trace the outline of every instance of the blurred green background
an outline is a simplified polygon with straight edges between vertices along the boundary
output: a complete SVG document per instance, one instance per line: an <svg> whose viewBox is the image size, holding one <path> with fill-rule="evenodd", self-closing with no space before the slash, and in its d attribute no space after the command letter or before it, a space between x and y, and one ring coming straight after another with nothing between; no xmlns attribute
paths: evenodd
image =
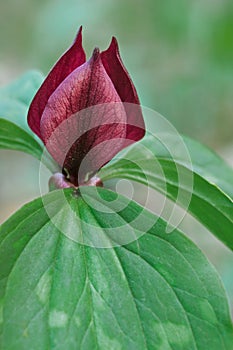
<svg viewBox="0 0 233 350"><path fill-rule="evenodd" d="M117 37L124 63L129 71L137 88L142 104L159 112L172 122L179 132L187 134L212 147L233 165L233 0L120 0L116 1L98 0L12 0L0 1L0 21L1 25L0 38L0 85L4 85L29 69L39 69L45 74L73 40L80 25L83 25L84 46L89 57L95 45L104 50L109 44L112 35ZM38 195L38 163L27 156L8 151L1 151L1 186L0 190L1 216L2 221L23 203ZM219 270L230 295L233 299L232 255L199 225L188 217L184 225L186 231L190 231L193 238L212 260Z"/></svg>
<svg viewBox="0 0 233 350"><path fill-rule="evenodd" d="M172 121L179 131L194 136L212 146L217 147L232 141L233 120L232 116L233 104L233 0L227 0L124 0L113 1L101 0L36 0L1 0L0 20L1 26L0 36L1 50L0 56L1 68L12 72L5 77L8 79L29 68L37 68L46 73L61 54L72 42L79 26L83 23L84 31L84 45L89 56L96 45L105 50L113 34L118 38L123 59L135 82L143 105L156 109Z"/></svg>

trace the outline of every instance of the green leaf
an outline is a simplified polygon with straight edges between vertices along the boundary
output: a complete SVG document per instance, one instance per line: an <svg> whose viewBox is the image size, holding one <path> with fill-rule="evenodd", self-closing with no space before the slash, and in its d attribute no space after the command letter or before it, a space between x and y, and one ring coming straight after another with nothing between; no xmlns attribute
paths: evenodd
<svg viewBox="0 0 233 350"><path fill-rule="evenodd" d="M168 135L164 138L163 143L151 135L145 137L142 141L132 146L127 150L121 154L106 166L100 170L99 175L103 181L114 178L124 178L136 181L146 185L159 191L188 211L210 230L214 234L231 249L233 248L233 170L227 165L215 154L205 147L187 137L183 137L182 142L173 137Z"/></svg>
<svg viewBox="0 0 233 350"><path fill-rule="evenodd" d="M40 160L42 155L43 151L41 147L33 137L25 131L16 125L9 121L0 118L0 149L7 149L16 150L31 154L32 155L36 158Z"/></svg>
<svg viewBox="0 0 233 350"><path fill-rule="evenodd" d="M0 149L8 149L26 152L31 155L42 161L47 168L52 172L58 171L58 166L45 149L41 140L32 132L27 123L27 114L30 103L42 83L44 79L43 75L36 71L29 71L9 85L0 89L0 117L5 117L0 119Z"/></svg>
<svg viewBox="0 0 233 350"><path fill-rule="evenodd" d="M22 128L29 133L34 137L35 136L28 126L27 121L27 111L32 99L42 83L44 79L43 75L36 71L28 71L18 79L9 85L1 88L0 91L0 116L14 123Z"/></svg>
<svg viewBox="0 0 233 350"><path fill-rule="evenodd" d="M194 140L186 136L182 136L185 146L186 146L191 158L191 169L189 163L182 157L182 153L176 154L175 161L183 164L191 170L198 174L209 182L215 184L224 192L233 198L233 169L229 167L224 160L217 155L214 151ZM171 156L166 148L162 147L160 143L159 155L162 156L167 157ZM172 138L168 141L172 149L176 150L177 145L176 141ZM155 146L158 153L158 142ZM150 139L147 140L150 142Z"/></svg>
<svg viewBox="0 0 233 350"><path fill-rule="evenodd" d="M6 149L20 151L27 153L31 155L39 160L43 161L44 165L47 166L50 171L53 172L57 169L57 166L50 156L32 136L24 130L13 123L7 120L0 118L0 149Z"/></svg>
<svg viewBox="0 0 233 350"><path fill-rule="evenodd" d="M5 96L19 101L26 105L29 105L35 93L38 89L42 83L44 79L44 77L40 72L36 71L29 71L25 73L19 78L7 86L1 88L0 92L1 96Z"/></svg>
<svg viewBox="0 0 233 350"><path fill-rule="evenodd" d="M215 270L196 246L182 234L175 229L169 236L165 231L166 224L134 202L105 189L89 187L81 187L79 193L69 190L53 192L26 205L1 226L0 243L0 296L2 311L0 348L16 350L27 349L123 349L212 349L231 349L233 341L233 332L225 293ZM106 247L109 242L109 248L100 248L101 244ZM117 245L125 240L125 245ZM91 245L99 245L97 249Z"/></svg>

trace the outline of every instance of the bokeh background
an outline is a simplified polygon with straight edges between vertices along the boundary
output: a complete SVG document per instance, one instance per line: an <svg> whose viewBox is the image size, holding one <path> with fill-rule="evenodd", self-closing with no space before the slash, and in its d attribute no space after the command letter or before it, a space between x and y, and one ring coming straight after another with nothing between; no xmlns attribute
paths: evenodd
<svg viewBox="0 0 233 350"><path fill-rule="evenodd" d="M233 163L233 0L120 0L116 1L106 0L10 0L6 1L0 0L0 86L8 83L29 69L37 69L46 74L55 61L72 42L79 26L83 25L84 46L89 56L95 46L105 49L108 45L112 35L116 36L120 44L120 49L124 62L130 73L137 88L142 104L159 112L172 122L179 132L191 136L213 148L231 164ZM29 156L10 151L0 151L1 162L0 183L0 218L2 222L22 204L39 195L38 178L38 162ZM181 226L204 251L219 271L232 302L233 299L233 256L229 251L193 219L187 216Z"/></svg>

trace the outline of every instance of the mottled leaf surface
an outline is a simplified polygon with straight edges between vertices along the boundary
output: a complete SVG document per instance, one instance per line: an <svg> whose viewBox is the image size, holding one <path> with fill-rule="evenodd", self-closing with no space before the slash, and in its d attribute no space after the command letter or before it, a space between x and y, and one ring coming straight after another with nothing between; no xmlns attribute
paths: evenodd
<svg viewBox="0 0 233 350"><path fill-rule="evenodd" d="M1 333L0 347L4 349L20 350L25 349L141 349L231 349L233 341L232 327L225 293L215 270L196 246L180 232L176 231L170 234L165 233L165 222L144 210L137 204L109 190L89 188L82 188L82 196L77 196L70 190L64 190L65 206L61 197L61 191L55 191L26 205L15 214L1 227L0 240L0 267ZM146 226L148 221L155 222L148 231L137 240L126 245L109 248L95 248L70 239L61 232L61 228L69 226L85 240L87 222L93 226L93 236L101 230L121 226L121 231L127 233L127 225L137 231L132 220L140 216L141 227ZM78 225L70 220L73 214L81 219ZM116 210L119 205L124 206L122 210Z"/></svg>
<svg viewBox="0 0 233 350"><path fill-rule="evenodd" d="M145 137L142 141L130 147L127 151L100 170L99 175L103 181L114 178L124 178L136 181L146 185L159 191L178 204L186 209L223 242L233 250L233 171L221 158L204 146L186 137L183 137L183 143L188 153L181 152L179 148L180 145L175 138L166 138L166 147L159 142L154 136L150 135ZM190 161L187 160L186 154L189 154ZM173 154L169 153L168 149L173 150Z"/></svg>

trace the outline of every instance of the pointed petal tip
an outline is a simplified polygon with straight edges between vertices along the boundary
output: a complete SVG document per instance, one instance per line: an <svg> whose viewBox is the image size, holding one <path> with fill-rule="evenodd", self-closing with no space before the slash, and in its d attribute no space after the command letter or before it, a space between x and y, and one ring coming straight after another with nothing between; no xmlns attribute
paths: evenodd
<svg viewBox="0 0 233 350"><path fill-rule="evenodd" d="M82 44L82 24L79 28L79 29L74 41L75 44Z"/></svg>
<svg viewBox="0 0 233 350"><path fill-rule="evenodd" d="M113 46L118 49L118 44L117 40L115 36L113 36L112 39L110 46Z"/></svg>
<svg viewBox="0 0 233 350"><path fill-rule="evenodd" d="M99 59L100 55L100 51L99 48L96 47L93 51L93 53L91 58L93 61L97 61L95 60Z"/></svg>
<svg viewBox="0 0 233 350"><path fill-rule="evenodd" d="M80 26L79 30L73 43L71 46L61 57L55 64L34 97L29 108L27 119L29 125L32 130L37 136L41 138L40 123L43 112L49 99L52 94L66 77L73 71L84 63L86 62L86 56L84 50L82 46L82 26Z"/></svg>
<svg viewBox="0 0 233 350"><path fill-rule="evenodd" d="M108 48L102 52L102 55L104 55L110 52L111 51L115 52L119 52L118 42L117 41L116 37L113 36L111 40L110 44Z"/></svg>

